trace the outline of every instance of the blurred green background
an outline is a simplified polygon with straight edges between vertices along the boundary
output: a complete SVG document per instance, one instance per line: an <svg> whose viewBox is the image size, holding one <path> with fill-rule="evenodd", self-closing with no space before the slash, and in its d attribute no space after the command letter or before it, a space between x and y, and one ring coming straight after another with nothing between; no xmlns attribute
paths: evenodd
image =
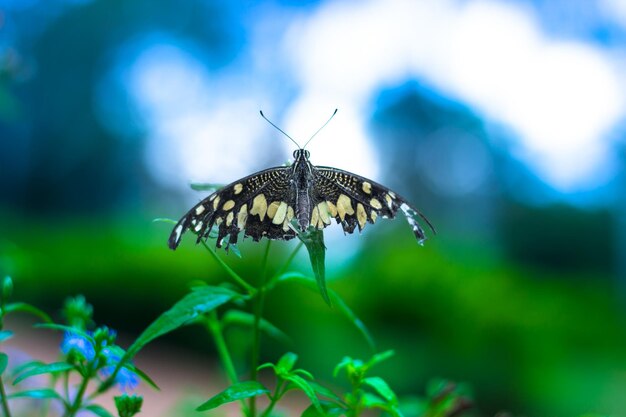
<svg viewBox="0 0 626 417"><path fill-rule="evenodd" d="M337 225L326 230L329 285L341 294L371 330L380 350L395 348L397 356L379 369L400 395L422 394L427 381L436 376L470 384L482 415L508 410L514 415L626 415L626 155L624 151L626 7L618 0L384 2L288 1L0 0L0 274L14 277L17 298L56 313L67 295L84 294L95 307L96 320L131 338L185 293L192 279L217 283L227 278L189 235L175 253L166 248L170 225L151 221L158 217L177 218L207 193L191 191L189 182L227 183L252 172L288 161L294 146L258 117L258 109L303 143L338 106L338 116L310 145L312 163L348 169L386 184L423 210L439 231L419 248L404 220L381 221L358 236L344 236ZM282 287L267 300L267 317L293 337L294 347L266 343L264 355L273 360L289 348L299 352L303 367L330 382L332 368L343 356L366 357L371 353L358 332L314 292L294 286ZM246 241L240 247L243 259L228 254L224 259L244 276L255 277L264 246ZM165 341L211 356L214 347L192 327L168 336ZM295 243L273 244L271 264L278 268ZM228 340L235 346L246 344L246 333L231 332ZM310 273L304 253L294 267Z"/></svg>

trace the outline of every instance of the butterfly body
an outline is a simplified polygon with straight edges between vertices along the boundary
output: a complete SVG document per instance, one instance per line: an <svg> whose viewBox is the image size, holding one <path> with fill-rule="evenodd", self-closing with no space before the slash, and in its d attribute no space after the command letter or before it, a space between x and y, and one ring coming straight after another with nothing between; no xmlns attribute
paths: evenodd
<svg viewBox="0 0 626 417"><path fill-rule="evenodd" d="M277 240L289 240L296 236L295 226L304 232L311 226L320 229L327 227L333 218L347 233L351 233L358 227L361 231L367 223L374 224L378 217L393 218L399 209L403 211L419 242L425 241L425 234L419 223L419 217L433 229L431 224L422 214L391 190L371 180L336 168L315 166L309 161L309 151L298 148L294 153L294 162L289 166L272 168L256 173L230 184L208 196L185 214L173 229L168 244L171 249L176 249L184 232L191 229L197 233L197 243L207 237L213 227L218 227L217 247L236 243L240 232L256 241L264 237ZM297 227L291 223L295 217Z"/></svg>

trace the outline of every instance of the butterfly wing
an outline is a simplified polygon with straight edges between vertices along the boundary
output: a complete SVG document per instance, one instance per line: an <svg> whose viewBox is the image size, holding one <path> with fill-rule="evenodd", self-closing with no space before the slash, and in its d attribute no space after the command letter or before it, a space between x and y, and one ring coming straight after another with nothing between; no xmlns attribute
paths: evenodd
<svg viewBox="0 0 626 417"><path fill-rule="evenodd" d="M191 229L197 234L197 243L206 238L214 227L218 227L217 247L236 243L240 230L257 241L264 237L271 239L287 240L295 237L295 233L288 225L294 214L294 192L290 184L290 167L277 167L261 171L234 182L213 193L189 210L179 221L174 228L169 238L168 244L171 249L176 249L184 232Z"/></svg>
<svg viewBox="0 0 626 417"><path fill-rule="evenodd" d="M335 218L337 223L341 224L345 232L352 233L358 225L360 231L368 223L374 223L378 217L389 218L394 218L399 209L403 211L416 237L420 243L426 239L425 233L419 223L420 219L425 221L431 229L435 232L433 227L426 217L417 210L409 205L406 200L387 188L373 181L349 172L329 167L314 167L314 185L312 194L314 205L310 224L321 229L331 223L329 217Z"/></svg>

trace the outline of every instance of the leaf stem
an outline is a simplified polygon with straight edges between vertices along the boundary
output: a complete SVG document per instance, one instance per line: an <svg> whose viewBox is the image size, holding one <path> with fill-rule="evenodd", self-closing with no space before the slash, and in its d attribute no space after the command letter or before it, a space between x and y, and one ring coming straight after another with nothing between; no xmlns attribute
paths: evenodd
<svg viewBox="0 0 626 417"><path fill-rule="evenodd" d="M78 391L75 398L74 402L67 411L66 416L69 417L74 417L81 407L83 398L93 371L93 365L88 367L87 371L82 381Z"/></svg>
<svg viewBox="0 0 626 417"><path fill-rule="evenodd" d="M216 252L209 247L205 241L200 241L203 245L213 257L224 269L231 278L232 278L247 291L250 295L254 295L257 290L243 279L218 256Z"/></svg>
<svg viewBox="0 0 626 417"><path fill-rule="evenodd" d="M0 392L1 402L3 413L5 417L11 417L10 408L9 410L8 402L3 380L1 376L0 377Z"/></svg>
<svg viewBox="0 0 626 417"><path fill-rule="evenodd" d="M261 339L260 322L262 317L266 293L265 284L267 272L267 266L271 244L271 240L268 240L264 254L262 264L261 275L261 279L255 299L254 308L253 346L252 348L251 369L251 380L256 381L258 376L258 371L260 352L260 337ZM256 397L250 397L250 417L256 417Z"/></svg>
<svg viewBox="0 0 626 417"><path fill-rule="evenodd" d="M265 417L269 416L274 407L278 401L282 396L285 393L281 391L285 381L281 380L277 383L274 394L270 398L270 403L267 408L262 414L261 417Z"/></svg>
<svg viewBox="0 0 626 417"><path fill-rule="evenodd" d="M216 345L217 351L231 385L239 383L236 370L232 358L225 341L222 331L222 327L217 317L217 313L214 309L209 315L206 322L207 329L213 337ZM242 407L242 415L248 415L248 407L244 399L240 400Z"/></svg>

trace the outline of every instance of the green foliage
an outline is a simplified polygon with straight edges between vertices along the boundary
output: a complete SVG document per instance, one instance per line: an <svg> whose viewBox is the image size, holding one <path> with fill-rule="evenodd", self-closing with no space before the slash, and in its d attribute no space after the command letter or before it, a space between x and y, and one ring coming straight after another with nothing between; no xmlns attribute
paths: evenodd
<svg viewBox="0 0 626 417"><path fill-rule="evenodd" d="M224 404L235 401L250 398L269 393L269 390L257 381L245 381L233 385L213 397L204 403L197 407L197 411L207 411L218 407Z"/></svg>

